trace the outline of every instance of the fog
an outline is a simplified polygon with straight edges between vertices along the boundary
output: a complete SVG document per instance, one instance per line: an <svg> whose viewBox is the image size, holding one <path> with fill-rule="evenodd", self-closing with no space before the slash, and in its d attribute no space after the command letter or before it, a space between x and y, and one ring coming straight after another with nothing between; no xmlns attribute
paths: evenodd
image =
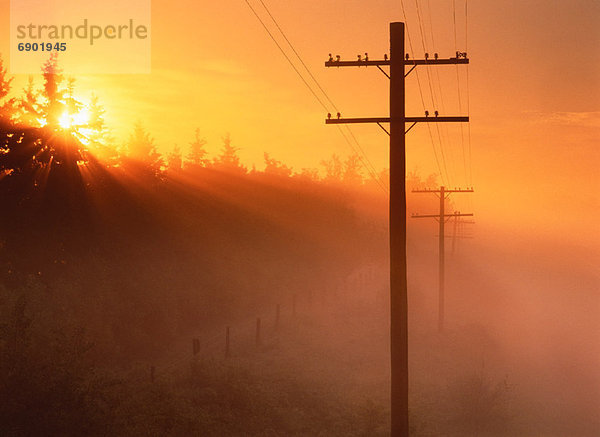
<svg viewBox="0 0 600 437"><path fill-rule="evenodd" d="M198 168L170 175L154 184L128 167L105 173L92 171L84 192L69 192L86 206L65 212L65 196L53 197L62 186L60 171L50 178L44 203L32 202L4 216L2 310L2 396L1 421L4 435L140 435L387 435L389 431L389 299L386 195L374 189L265 173ZM408 257L409 279L410 424L414 436L594 436L600 427L600 336L597 252L591 245L569 243L567 235L555 239L484 221L463 225L462 238L453 239L453 223L446 224L446 322L443 332L438 332L437 222L409 220ZM428 211L436 200L409 194L408 213Z"/></svg>

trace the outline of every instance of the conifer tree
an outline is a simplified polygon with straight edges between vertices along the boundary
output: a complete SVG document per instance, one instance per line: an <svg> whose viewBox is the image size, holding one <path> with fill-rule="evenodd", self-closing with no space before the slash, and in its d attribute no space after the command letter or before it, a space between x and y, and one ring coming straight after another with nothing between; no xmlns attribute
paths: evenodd
<svg viewBox="0 0 600 437"><path fill-rule="evenodd" d="M162 157L157 149L153 139L140 122L139 122L134 125L133 131L129 138L127 145L128 156L139 163L143 167L155 176L158 176L161 172L164 163Z"/></svg>
<svg viewBox="0 0 600 437"><path fill-rule="evenodd" d="M169 154L167 158L168 170L172 172L178 171L182 169L182 164L183 162L181 148L176 144L173 149Z"/></svg>
<svg viewBox="0 0 600 437"><path fill-rule="evenodd" d="M195 138L193 142L189 144L189 152L186 158L186 165L193 166L200 166L204 167L208 164L207 153L205 149L206 140L200 137L200 130L198 127L195 131Z"/></svg>
<svg viewBox="0 0 600 437"><path fill-rule="evenodd" d="M223 139L223 147L221 150L221 154L215 158L214 163L216 167L226 170L230 171L232 170L237 171L241 171L245 173L247 170L240 162L238 154L239 148L235 147L231 144L231 139L228 133Z"/></svg>

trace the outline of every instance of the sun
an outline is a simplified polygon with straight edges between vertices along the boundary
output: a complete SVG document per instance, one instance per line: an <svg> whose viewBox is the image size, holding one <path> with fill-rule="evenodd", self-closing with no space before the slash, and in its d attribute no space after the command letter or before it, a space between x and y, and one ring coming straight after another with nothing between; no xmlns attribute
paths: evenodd
<svg viewBox="0 0 600 437"><path fill-rule="evenodd" d="M66 129L70 129L71 127L71 117L69 113L68 112L64 112L59 119L59 124L61 128Z"/></svg>
<svg viewBox="0 0 600 437"><path fill-rule="evenodd" d="M72 125L79 126L79 127L84 126L88 124L90 120L90 116L89 112L87 108L83 108L78 112L72 115Z"/></svg>
<svg viewBox="0 0 600 437"><path fill-rule="evenodd" d="M84 126L89 122L90 118L89 111L85 108L76 113L72 114L67 111L64 112L59 119L59 126L63 129L69 129L80 128Z"/></svg>

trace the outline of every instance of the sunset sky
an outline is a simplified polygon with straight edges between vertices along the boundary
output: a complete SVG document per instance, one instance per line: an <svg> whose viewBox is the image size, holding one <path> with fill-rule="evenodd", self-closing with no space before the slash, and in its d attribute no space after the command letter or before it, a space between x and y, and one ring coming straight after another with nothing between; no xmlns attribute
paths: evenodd
<svg viewBox="0 0 600 437"><path fill-rule="evenodd" d="M459 208L472 208L482 223L511 226L522 231L540 230L557 238L581 242L598 240L597 221L600 216L599 178L600 102L600 2L589 0L470 1L468 5L468 40L465 33L465 0L422 0L418 2L427 51L449 57L454 55L453 2L456 6L456 34L459 50L469 52L469 64L472 163L472 182L464 167L459 126L449 126L443 146L452 187L473 184L477 192L470 202L457 202ZM324 126L325 113L282 56L244 0L209 2L190 0L152 1L152 75L77 76L78 95L85 100L95 91L107 109L107 119L117 139L126 137L137 119L149 129L161 151L166 153L176 144L186 148L197 126L208 141L208 151L217 152L223 135L229 132L245 163L262 167L263 150L297 169L319 166L319 161L335 153L346 156L352 152L335 126ZM345 117L388 115L388 80L376 69L326 69L323 64L330 52L349 60L366 51L372 59L382 57L389 49L389 21L404 21L401 2L384 0L362 1L306 0L299 2L265 0L283 30ZM420 67L419 76L427 110L447 115L459 115L456 67L446 65L430 71L435 94L441 88L446 111L432 105L427 71ZM407 137L408 167L424 174L438 172L427 127L418 124ZM364 151L377 169L386 167L388 138L376 125L363 125L353 129ZM416 58L424 54L416 1L405 0L406 20ZM407 80L407 115L424 114L415 72ZM6 60L9 47L9 0L0 0L0 52ZM466 68L460 67L461 107L466 115ZM258 0L249 0L265 20L269 19ZM14 82L17 91L23 87L28 77L19 75Z"/></svg>

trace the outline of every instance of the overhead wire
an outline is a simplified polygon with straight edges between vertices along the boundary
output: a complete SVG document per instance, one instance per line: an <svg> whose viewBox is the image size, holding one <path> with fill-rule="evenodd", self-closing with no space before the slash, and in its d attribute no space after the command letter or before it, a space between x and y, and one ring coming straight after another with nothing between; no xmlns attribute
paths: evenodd
<svg viewBox="0 0 600 437"><path fill-rule="evenodd" d="M441 128L447 142L451 165L453 169L455 177L457 177L457 173L454 154L454 148L452 138L449 132L448 124L444 123ZM439 71L436 67L435 72L435 82L437 85L438 94L442 112L446 114L446 109ZM434 33L433 28L433 19L431 9L430 0L427 0L427 7L429 19L429 29L431 36L431 42L433 51L437 53ZM465 184L467 180L466 173L466 159L463 145L462 151L463 159L463 165L465 177Z"/></svg>
<svg viewBox="0 0 600 437"><path fill-rule="evenodd" d="M356 144L356 148L352 143L348 137L339 126L337 127L347 143L356 155L363 166L369 175L380 187L384 192L389 193L389 191L379 178L376 170L361 146L351 129L347 126L345 126L350 136ZM338 108L312 73L279 24L263 0L259 0L265 10L286 42L300 62L312 80L336 112L340 112ZM328 112L330 112L327 106L317 94L317 93L304 77L279 43L255 9L248 0L244 0L260 23L305 85L306 85L322 107Z"/></svg>
<svg viewBox="0 0 600 437"><path fill-rule="evenodd" d="M261 4L273 22L280 33L283 37L313 81L332 106L335 111L339 113L339 109L313 74L285 33L263 0L259 0ZM359 159L367 171L373 178L380 182L378 177L376 175L376 170L368 158L350 127L345 125L344 127L348 130L348 132L358 147L360 153L354 150ZM342 129L338 125L338 128L346 139Z"/></svg>
<svg viewBox="0 0 600 437"><path fill-rule="evenodd" d="M259 15L249 2L249 0L244 0L259 21L269 36L278 48L282 54L300 78L305 85L310 91L322 107L327 111L329 111L327 107L312 88L299 71L295 65L288 56L283 49L266 25Z"/></svg>
<svg viewBox="0 0 600 437"><path fill-rule="evenodd" d="M461 144L462 151L463 157L463 163L465 175L465 182L470 185L469 178L467 175L467 160L465 148L464 126L460 122ZM456 14L456 0L453 0L452 4L453 10L454 43L455 52L458 52L458 46ZM462 113L462 102L460 81L459 66L457 63L455 67L457 79L457 85L458 103L459 113L463 114Z"/></svg>
<svg viewBox="0 0 600 437"><path fill-rule="evenodd" d="M269 9L263 0L259 0L261 4L275 25L278 30L301 63L304 68L320 90L335 110L339 112L338 108L328 95L312 73L311 71L286 35Z"/></svg>
<svg viewBox="0 0 600 437"><path fill-rule="evenodd" d="M473 186L472 171L472 161L471 138L471 126L469 122L467 127L468 131L468 143L469 165L469 185ZM468 0L465 0L465 50L468 54ZM466 69L467 93L467 114L470 118L470 95L469 72L469 67L467 64Z"/></svg>
<svg viewBox="0 0 600 437"><path fill-rule="evenodd" d="M446 161L439 124L436 123L436 130L438 137L439 144L442 161L448 184L450 184L450 179L447 167ZM425 39L425 33L423 30L422 18L421 15L418 0L415 0L416 9L418 18L421 38L421 40L424 52L427 52L427 49ZM435 94L433 89L431 77L430 67L427 63L426 68L428 81L431 97L432 104L434 108L436 107Z"/></svg>
<svg viewBox="0 0 600 437"><path fill-rule="evenodd" d="M344 138L368 173L383 190L387 192L385 185L379 179L375 168L364 151L350 127L345 125L344 126L354 141L358 149L355 148L344 133L341 127L337 126ZM279 32L283 37L313 81L335 110L336 112L340 112L338 108L318 81L291 42L287 37L285 33L263 0L259 0L265 10L275 25Z"/></svg>
<svg viewBox="0 0 600 437"><path fill-rule="evenodd" d="M444 176L438 155L436 150L432 132L431 127L428 122L426 123L435 159L438 171L443 184L444 182ZM414 50L410 33L408 25L406 11L405 6L403 0L401 0L401 4L404 21L406 29L406 33L408 38L411 54L414 58ZM419 73L417 68L415 71L421 102L422 102L423 110L426 110L426 106L421 84Z"/></svg>

